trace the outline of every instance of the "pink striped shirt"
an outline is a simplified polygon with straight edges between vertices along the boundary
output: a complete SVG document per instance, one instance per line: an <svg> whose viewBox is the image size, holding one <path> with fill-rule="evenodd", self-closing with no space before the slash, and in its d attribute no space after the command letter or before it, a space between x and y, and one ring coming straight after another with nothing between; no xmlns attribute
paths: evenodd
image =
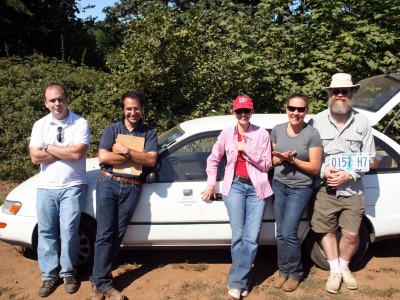
<svg viewBox="0 0 400 300"><path fill-rule="evenodd" d="M252 124L251 123L245 135L247 144L246 149L243 153L243 157L246 161L247 171L257 193L257 197L261 200L265 199L273 194L268 178L268 170L272 167L271 150L271 142L269 133L264 129ZM222 194L228 196L233 180L235 167L238 155L238 134L237 125L223 130L220 134L207 161L207 167L206 171L208 176L207 184L215 186L217 173L218 165L225 153L227 162L225 169L224 178L222 186Z"/></svg>

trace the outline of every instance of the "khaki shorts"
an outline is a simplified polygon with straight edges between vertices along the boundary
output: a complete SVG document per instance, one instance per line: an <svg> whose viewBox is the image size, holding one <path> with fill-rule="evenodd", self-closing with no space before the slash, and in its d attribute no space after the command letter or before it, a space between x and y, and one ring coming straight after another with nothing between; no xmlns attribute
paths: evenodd
<svg viewBox="0 0 400 300"><path fill-rule="evenodd" d="M316 196L313 215L312 217L311 224L313 230L318 233L326 233L335 231L339 226L347 231L356 233L358 232L365 209L364 199L363 195L356 195L347 197L343 196L337 196L331 193L327 193L326 187L322 186Z"/></svg>

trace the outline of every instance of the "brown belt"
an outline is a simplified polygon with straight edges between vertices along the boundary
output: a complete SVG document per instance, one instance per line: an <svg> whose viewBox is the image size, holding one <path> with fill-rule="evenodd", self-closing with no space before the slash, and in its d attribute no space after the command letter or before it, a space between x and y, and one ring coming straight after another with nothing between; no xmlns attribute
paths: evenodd
<svg viewBox="0 0 400 300"><path fill-rule="evenodd" d="M127 178L125 177L115 176L109 173L104 170L101 170L101 174L111 177L114 180L126 183L132 185L137 185L141 184L141 181L134 179Z"/></svg>
<svg viewBox="0 0 400 300"><path fill-rule="evenodd" d="M251 181L250 177L245 177L235 174L234 179L235 180L236 180L243 183L247 184L252 185L252 181Z"/></svg>

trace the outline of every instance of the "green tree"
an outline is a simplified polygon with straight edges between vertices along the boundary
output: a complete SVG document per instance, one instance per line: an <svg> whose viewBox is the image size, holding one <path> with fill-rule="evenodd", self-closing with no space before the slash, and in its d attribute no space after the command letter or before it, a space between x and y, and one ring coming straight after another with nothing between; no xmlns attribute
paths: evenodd
<svg viewBox="0 0 400 300"><path fill-rule="evenodd" d="M11 174L17 178L25 178L34 171L27 155L27 142L33 122L47 113L42 103L41 88L47 81L61 81L70 92L71 108L89 120L92 132L92 145L89 156L96 156L98 143L105 125L120 118L120 110L115 104L115 99L128 90L142 90L148 98L145 114L146 120L159 131L163 131L184 120L215 114L230 113L232 100L239 94L248 94L254 99L257 112L282 112L287 97L293 92L303 92L311 98L312 113L318 112L326 107L327 97L322 88L329 83L331 75L337 72L351 72L355 81L371 76L388 72L400 72L400 21L400 5L398 1L381 0L325 1L321 0L305 1L262 0L258 1L210 0L141 1L137 0L121 0L114 6L106 9L107 18L99 23L93 19L81 20L80 38L73 41L71 51L63 46L50 55L45 48L56 49L60 44L60 38L40 40L42 49L34 43L35 30L44 33L60 27L65 41L70 27L53 20L41 20L31 12L44 12L43 3L53 7L69 3L74 11L74 1L37 1L7 0L0 3L0 35L1 39L0 56L9 57L0 60L0 106L2 110L0 140L0 177L5 178ZM97 57L106 57L107 73L77 66L76 57L82 57L79 65L85 65L89 58L103 64ZM18 58L10 55L20 46L31 51L21 52L21 56L35 52L61 59L48 59L41 55ZM24 17L28 19L22 22L27 33L17 31L15 21ZM95 46L86 47L86 36L95 42ZM395 119L393 132L397 132L400 123ZM15 40L3 38L15 31ZM377 126L382 131L389 119ZM49 10L41 18L50 16ZM391 118L398 118L393 111ZM19 36L28 36L26 41ZM55 16L61 11L56 9Z"/></svg>
<svg viewBox="0 0 400 300"><path fill-rule="evenodd" d="M36 53L44 55L48 57L54 57L69 62L74 62L81 65L87 65L101 67L104 65L104 61L97 51L95 37L88 33L87 26L83 20L77 19L75 15L79 10L75 0L5 0L0 2L0 57L23 56L31 55Z"/></svg>
<svg viewBox="0 0 400 300"><path fill-rule="evenodd" d="M398 26L399 6L397 2L387 1L294 1L270 0L254 1L199 0L194 1L123 1L111 10L116 17L123 18L126 27L123 44L107 60L119 89L142 89L150 98L150 110L146 115L163 130L180 120L212 114L229 113L231 100L238 94L247 94L253 97L259 112L281 112L286 99L292 92L302 92L311 96L313 112L318 112L326 106L326 96L321 88L329 81L332 74L338 72L350 72L356 80L388 71L398 71L400 64L398 52L399 46Z"/></svg>
<svg viewBox="0 0 400 300"><path fill-rule="evenodd" d="M321 87L323 82L327 82L330 75L337 72L350 72L356 80L383 73L398 71L400 67L399 52L400 41L398 33L400 28L400 24L397 20L400 15L400 2L394 1L361 0L363 1L315 1L307 2L307 6L300 2L298 8L306 18L307 30L311 47L307 54L308 58L306 73L308 82L317 81Z"/></svg>

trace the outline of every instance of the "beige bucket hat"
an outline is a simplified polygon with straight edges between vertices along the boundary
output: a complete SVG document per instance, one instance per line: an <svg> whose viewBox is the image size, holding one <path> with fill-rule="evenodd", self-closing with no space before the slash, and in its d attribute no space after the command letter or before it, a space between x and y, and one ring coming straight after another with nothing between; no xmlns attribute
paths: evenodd
<svg viewBox="0 0 400 300"><path fill-rule="evenodd" d="M352 77L350 74L344 73L337 73L332 76L332 79L329 87L323 87L324 90L336 88L347 88L354 87L359 88L360 86L360 84L356 84L354 85L352 81Z"/></svg>

